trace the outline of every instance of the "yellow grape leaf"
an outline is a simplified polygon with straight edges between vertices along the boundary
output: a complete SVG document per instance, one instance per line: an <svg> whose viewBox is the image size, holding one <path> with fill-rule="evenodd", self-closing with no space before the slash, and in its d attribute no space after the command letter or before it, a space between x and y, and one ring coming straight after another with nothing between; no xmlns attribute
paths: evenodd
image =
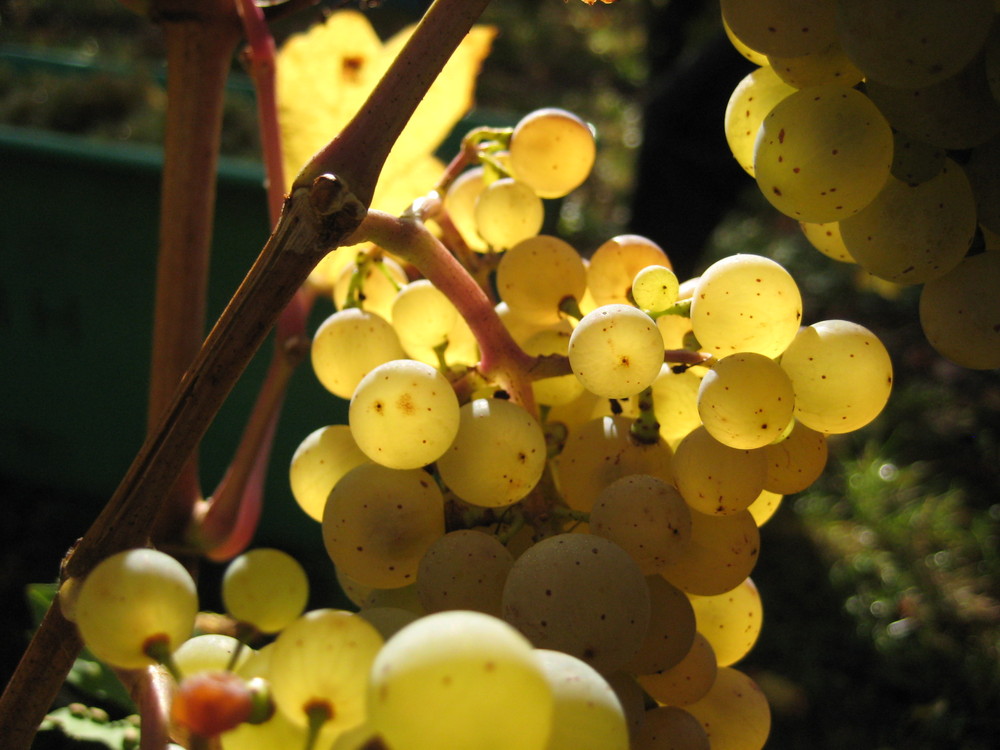
<svg viewBox="0 0 1000 750"><path fill-rule="evenodd" d="M325 22L289 39L278 53L277 68L278 104L286 182L289 186L303 166L343 128L360 107L415 28L411 26L382 44L365 15L357 11L343 10L331 14ZM492 27L478 26L471 30L436 80L404 130L388 158L377 185L371 207L399 214L416 198L431 190L444 168L431 154L473 104L475 81L496 32Z"/></svg>

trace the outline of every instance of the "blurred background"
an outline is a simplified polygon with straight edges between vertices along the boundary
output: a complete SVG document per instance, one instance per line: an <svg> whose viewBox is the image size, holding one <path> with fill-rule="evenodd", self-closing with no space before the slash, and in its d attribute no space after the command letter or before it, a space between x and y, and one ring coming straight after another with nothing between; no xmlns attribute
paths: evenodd
<svg viewBox="0 0 1000 750"><path fill-rule="evenodd" d="M887 344L896 369L896 388L883 416L857 433L830 441L832 458L824 477L806 492L786 499L762 531L762 555L753 576L764 599L765 623L758 646L740 666L758 681L771 700L774 722L769 748L995 749L1000 724L1000 377L956 368L936 355L922 338L916 315L916 290L877 284L808 247L794 223L774 213L729 154L722 128L728 94L752 67L725 40L714 0L623 0L612 7L554 0L497 0L483 19L501 29L480 77L476 119L506 125L538 106L564 106L596 125L601 158L590 181L560 204L550 225L586 255L609 237L629 230L649 235L668 252L683 279L720 257L740 251L766 254L789 268L804 292L806 322L845 317L872 329ZM142 439L156 238L159 153L165 97L162 41L157 29L112 0L0 0L0 346L4 403L0 411L0 578L3 600L0 676L6 683L32 627L23 586L55 579L61 556L92 521L126 469ZM268 236L252 89L236 61L227 98L210 311L215 317ZM317 527L293 504L284 470L298 442L316 427L343 419L344 411L302 367L293 384L278 437L259 542L292 550L311 572L328 569ZM213 486L228 459L266 362L253 365L204 442L205 488ZM418 0L385 0L365 8L383 38L415 18L425 4ZM276 28L278 36L292 34L338 3L325 2ZM315 580L314 604L337 602L333 580Z"/></svg>

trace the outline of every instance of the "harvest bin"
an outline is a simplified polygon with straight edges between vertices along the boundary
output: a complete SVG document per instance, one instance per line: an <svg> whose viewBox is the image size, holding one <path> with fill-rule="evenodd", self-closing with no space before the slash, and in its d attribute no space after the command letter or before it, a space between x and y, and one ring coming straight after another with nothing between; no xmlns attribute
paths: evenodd
<svg viewBox="0 0 1000 750"><path fill-rule="evenodd" d="M10 480L91 498L108 498L125 472L143 440L154 292L162 153L158 148L129 144L107 144L49 132L0 126L0 344L4 403L0 411L0 474ZM261 540L286 547L322 549L318 526L297 508L288 487L287 466L295 447L314 428L346 420L346 405L323 390L305 364L294 376L280 423L268 481ZM266 241L268 225L262 167L255 162L223 159L220 164L209 300L209 325L215 320ZM268 340L225 405L202 446L203 488L210 493L229 461L270 356ZM332 305L316 305L317 320L330 313Z"/></svg>

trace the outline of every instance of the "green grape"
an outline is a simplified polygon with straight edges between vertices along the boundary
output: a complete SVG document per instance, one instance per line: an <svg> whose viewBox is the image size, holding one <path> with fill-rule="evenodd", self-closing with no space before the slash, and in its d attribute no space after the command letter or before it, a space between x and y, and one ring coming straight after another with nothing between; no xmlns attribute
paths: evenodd
<svg viewBox="0 0 1000 750"><path fill-rule="evenodd" d="M258 548L240 555L231 561L227 567L222 582L222 598L228 612L237 621L248 623L264 633L276 633L301 615L305 609L309 595L309 582L305 571L297 560L287 553L273 548Z"/></svg>
<svg viewBox="0 0 1000 750"><path fill-rule="evenodd" d="M357 446L347 425L330 425L318 429L308 435L295 450L290 465L289 474L291 490L296 501L307 515L317 521L322 521L323 510L330 492L339 479L351 469L369 460Z"/></svg>
<svg viewBox="0 0 1000 750"><path fill-rule="evenodd" d="M457 434L451 446L438 460L436 464L442 480L449 489L466 502L485 507L503 507L518 501L530 492L541 478L547 459L545 436L537 420L522 407L507 400L479 398L460 407L460 420Z"/></svg>
<svg viewBox="0 0 1000 750"><path fill-rule="evenodd" d="M649 475L635 474L622 477L603 488L594 503L589 520L591 532L615 542L633 558L645 575L658 572L667 564L680 556L690 539L690 511L681 496L673 486Z"/></svg>
<svg viewBox="0 0 1000 750"><path fill-rule="evenodd" d="M418 568L416 588L422 606L428 613L456 609L479 611L499 617L501 613L503 586L513 562L512 555L496 536L472 529L463 529L449 532L434 542L423 555Z"/></svg>
<svg viewBox="0 0 1000 750"><path fill-rule="evenodd" d="M840 234L846 247L859 265L875 276L897 284L920 284L943 275L956 266L968 250L976 231L976 202L964 170L949 159L937 176L912 186L891 176L883 189L868 206L849 218L840 222Z"/></svg>
<svg viewBox="0 0 1000 750"><path fill-rule="evenodd" d="M891 168L891 174L896 178L912 186L917 185L938 175L945 165L946 154L944 149L918 140L900 131L894 131L893 162Z"/></svg>
<svg viewBox="0 0 1000 750"><path fill-rule="evenodd" d="M404 348L410 345L418 347L435 347L445 342L459 315L457 310L445 294L426 279L419 279L409 283L399 291L393 303L392 310L393 326Z"/></svg>
<svg viewBox="0 0 1000 750"><path fill-rule="evenodd" d="M447 189L444 198L444 206L450 218L470 249L482 253L487 252L489 247L478 234L475 216L475 203L486 186L485 170L481 165L467 170L458 176Z"/></svg>
<svg viewBox="0 0 1000 750"><path fill-rule="evenodd" d="M173 653L173 662L180 674L186 676L206 671L223 671L230 668L233 655L239 652L235 664L232 664L233 671L237 671L252 655L253 649L246 647L235 637L222 634L209 633L191 637L179 646Z"/></svg>
<svg viewBox="0 0 1000 750"><path fill-rule="evenodd" d="M824 49L836 40L835 0L815 0L805 4L798 0L722 0L722 16L735 36L752 49L767 55L797 56Z"/></svg>
<svg viewBox="0 0 1000 750"><path fill-rule="evenodd" d="M802 424L821 433L838 434L853 431L867 424L879 414L887 402L892 383L892 365L884 345L872 332L857 324L841 320L830 320L816 323L801 330L781 358L781 365L792 381L796 399L796 417Z"/></svg>
<svg viewBox="0 0 1000 750"><path fill-rule="evenodd" d="M661 265L672 269L672 264L664 251L655 242L641 235L628 234L616 236L602 243L592 255L587 268L587 284L594 301L595 307L610 304L628 304L634 278L639 271L650 265Z"/></svg>
<svg viewBox="0 0 1000 750"><path fill-rule="evenodd" d="M758 527L762 527L774 514L780 506L784 496L774 492L764 489L758 497L747 509L750 513Z"/></svg>
<svg viewBox="0 0 1000 750"><path fill-rule="evenodd" d="M350 403L348 417L352 434L358 446L370 459L390 468L413 469L429 464L441 456L453 442L459 426L459 405L455 393L447 379L432 366L412 360L395 360L376 367L363 378L355 390Z"/></svg>
<svg viewBox="0 0 1000 750"><path fill-rule="evenodd" d="M661 575L672 584L686 592L706 596L721 594L734 588L750 575L758 559L760 544L760 534L751 514L747 510L724 516L710 515L692 511L692 539L685 554L678 561L667 566Z"/></svg>
<svg viewBox="0 0 1000 750"><path fill-rule="evenodd" d="M511 166L516 178L526 183L542 198L559 198L565 196L584 182L590 173L596 159L596 143L591 128L573 113L558 108L545 108L531 112L519 121L511 135L509 148Z"/></svg>
<svg viewBox="0 0 1000 750"><path fill-rule="evenodd" d="M407 625L422 616L411 610L392 606L368 606L359 610L358 615L370 623L379 633L386 640Z"/></svg>
<svg viewBox="0 0 1000 750"><path fill-rule="evenodd" d="M643 722L633 740L632 750L711 750L708 736L697 719L685 710L675 706L660 706L646 712Z"/></svg>
<svg viewBox="0 0 1000 750"><path fill-rule="evenodd" d="M740 165L750 176L754 176L753 155L758 131L763 120L775 105L789 95L795 92L796 88L782 80L769 65L751 72L737 85L729 99L724 116L725 135L730 149L734 157Z"/></svg>
<svg viewBox="0 0 1000 750"><path fill-rule="evenodd" d="M776 209L795 220L819 223L840 220L858 212L875 197L889 176L892 159L892 132L886 119L865 95L855 90L835 85L826 85L800 90L786 97L776 105L764 119L758 133L754 151L754 169L758 185L763 194Z"/></svg>
<svg viewBox="0 0 1000 750"><path fill-rule="evenodd" d="M948 77L963 68L984 44L993 19L993 0L881 0L875 4L868 0L837 0L837 25L840 42L846 53L871 81L908 89L925 86Z"/></svg>
<svg viewBox="0 0 1000 750"><path fill-rule="evenodd" d="M711 690L700 700L685 707L698 720L706 730L712 750L762 750L770 732L771 716L767 699L756 683L744 673L730 667L721 667Z"/></svg>
<svg viewBox="0 0 1000 750"><path fill-rule="evenodd" d="M663 339L654 321L646 314L634 307L622 304L602 305L585 316L574 329L570 341L568 353L571 368L587 390L607 398L627 398L638 394L652 383L659 373L664 357Z"/></svg>
<svg viewBox="0 0 1000 750"><path fill-rule="evenodd" d="M715 654L717 663L721 667L730 666L748 654L756 642L762 626L763 609L760 595L753 581L748 578L735 588L727 592L712 596L689 595L695 616L698 630L709 642Z"/></svg>
<svg viewBox="0 0 1000 750"><path fill-rule="evenodd" d="M661 705L686 706L699 701L708 693L715 681L718 670L716 658L710 643L702 634L696 632L690 649L678 663L671 667L654 673L638 676L639 683L650 696Z"/></svg>
<svg viewBox="0 0 1000 750"><path fill-rule="evenodd" d="M137 669L158 663L147 652L151 647L173 651L190 637L199 605L194 581L186 569L174 558L155 549L135 548L116 553L98 563L84 579L78 593L74 610L75 621L85 646L99 659L112 666L124 669Z"/></svg>
<svg viewBox="0 0 1000 750"><path fill-rule="evenodd" d="M768 64L772 67L779 78L795 88L800 89L812 86L833 85L852 87L858 84L863 78L863 73L852 63L838 43L834 42L823 49L814 51L800 56L768 56Z"/></svg>
<svg viewBox="0 0 1000 750"><path fill-rule="evenodd" d="M579 300L585 292L587 283L587 271L582 258L572 246L555 236L538 235L523 240L505 252L498 265L496 281L498 293L516 315L533 320L542 325L555 324L565 317L559 307L565 299Z"/></svg>
<svg viewBox="0 0 1000 750"><path fill-rule="evenodd" d="M307 612L284 629L275 640L270 658L269 674L272 696L279 710L299 726L308 726L311 711L326 712L327 718L322 726L329 731L344 731L362 723L365 718L365 696L370 669L384 641L372 625L358 615L346 611L331 609L320 609Z"/></svg>
<svg viewBox="0 0 1000 750"><path fill-rule="evenodd" d="M490 247L497 250L512 247L521 241L537 234L541 230L544 218L544 208L541 200L529 185L512 178L502 178L488 185L477 198L474 213L478 234Z"/></svg>
<svg viewBox="0 0 1000 750"><path fill-rule="evenodd" d="M450 611L429 615L404 628L386 643L373 663L368 691L368 712L372 727L382 734L389 747L413 750L544 750L551 730L554 699L544 672L529 642L505 622L480 612Z"/></svg>
<svg viewBox="0 0 1000 750"><path fill-rule="evenodd" d="M854 259L850 252L844 245L841 235L839 222L817 223L800 222L800 227L804 235L813 247L831 259L848 263L855 263Z"/></svg>
<svg viewBox="0 0 1000 750"><path fill-rule="evenodd" d="M766 459L763 451L737 448L718 441L704 425L692 431L680 441L675 451L673 465L676 486L691 508L702 513L713 515L728 515L745 510L757 497L763 488L766 477Z"/></svg>
<svg viewBox="0 0 1000 750"><path fill-rule="evenodd" d="M718 357L738 352L755 352L768 357L777 357L793 339L800 325L802 310L801 295L794 279L781 265L765 257L751 254L737 254L713 263L701 275L692 298L691 317L692 330L702 348Z"/></svg>
<svg viewBox="0 0 1000 750"><path fill-rule="evenodd" d="M546 378L532 381L532 387L536 402L545 405L560 405L569 404L580 396L585 390L583 385L576 376L571 374ZM567 356L572 328L560 328L545 329L529 336L522 344L522 348L528 355L537 356L556 354Z"/></svg>
<svg viewBox="0 0 1000 750"><path fill-rule="evenodd" d="M391 360L406 358L406 354L394 329L385 319L374 313L357 308L351 308L339 311L328 317L319 327L314 335L311 347L311 363L317 378L326 389L340 398L349 399L362 378L375 367Z"/></svg>
<svg viewBox="0 0 1000 750"><path fill-rule="evenodd" d="M629 733L623 708L614 691L603 676L583 661L563 652L539 648L535 653L553 693L554 703L551 733L545 750L629 750Z"/></svg>
<svg viewBox="0 0 1000 750"><path fill-rule="evenodd" d="M617 479L630 474L647 474L658 478L667 483L673 483L672 453L664 441L648 445L635 439L631 433L632 419L621 416L606 416L587 421L571 433L556 463L559 487L570 508L589 512L601 490Z"/></svg>
<svg viewBox="0 0 1000 750"><path fill-rule="evenodd" d="M972 150L964 167L975 197L977 218L981 226L994 232L1000 231L1000 138L994 138Z"/></svg>
<svg viewBox="0 0 1000 750"><path fill-rule="evenodd" d="M771 358L752 352L742 352L723 357L702 378L698 396L698 410L705 428L717 440L730 447L741 449L760 448L778 439L792 420L794 405L794 395L791 382L780 366Z"/></svg>
<svg viewBox="0 0 1000 750"><path fill-rule="evenodd" d="M660 435L670 443L678 441L701 424L697 406L697 396L702 378L695 369L688 369L678 373L673 372L669 366L664 364L659 375L652 385L654 414L660 426Z"/></svg>
<svg viewBox="0 0 1000 750"><path fill-rule="evenodd" d="M414 582L420 559L428 547L444 533L444 507L441 492L431 476L422 470L394 470L375 464L363 464L351 470L335 486L326 505L322 526L323 539L328 553L337 567L362 585L380 588L402 587Z"/></svg>
<svg viewBox="0 0 1000 750"><path fill-rule="evenodd" d="M649 626L637 653L625 667L628 671L635 674L650 674L662 671L678 664L690 651L694 641L696 630L695 614L688 596L657 574L646 578L650 593L651 613Z"/></svg>
<svg viewBox="0 0 1000 750"><path fill-rule="evenodd" d="M620 668L636 655L650 621L650 597L645 578L635 561L619 546L603 537L582 533L565 533L546 538L530 547L515 560L506 581L503 594L503 617L529 638L536 647L557 649L577 657L603 672Z"/></svg>
<svg viewBox="0 0 1000 750"><path fill-rule="evenodd" d="M866 93L891 125L917 139L933 146L952 150L973 148L986 142L1000 132L1000 104L992 96L981 61L976 62L948 79L918 89L900 89L872 82L866 86Z"/></svg>
<svg viewBox="0 0 1000 750"><path fill-rule="evenodd" d="M359 299L363 299L363 309L378 315L388 322L392 322L391 313L392 304L399 289L408 282L406 272L398 262L388 257L382 257L366 264L358 293ZM347 302L348 293L354 276L358 271L357 263L351 263L343 269L333 285L333 301L338 310L343 310Z"/></svg>
<svg viewBox="0 0 1000 750"><path fill-rule="evenodd" d="M659 265L650 265L639 271L633 279L631 292L637 306L648 312L661 312L668 309L676 302L679 284L676 274L670 268Z"/></svg>
<svg viewBox="0 0 1000 750"><path fill-rule="evenodd" d="M968 257L949 273L926 284L921 293L919 305L920 322L928 341L940 354L963 367L982 370L1000 368L1000 299L996 292L1000 285L1000 252L994 250Z"/></svg>
<svg viewBox="0 0 1000 750"><path fill-rule="evenodd" d="M821 475L827 463L828 451L826 435L796 421L792 430L785 439L765 447L763 451L766 463L765 489L780 494L792 494L805 490Z"/></svg>

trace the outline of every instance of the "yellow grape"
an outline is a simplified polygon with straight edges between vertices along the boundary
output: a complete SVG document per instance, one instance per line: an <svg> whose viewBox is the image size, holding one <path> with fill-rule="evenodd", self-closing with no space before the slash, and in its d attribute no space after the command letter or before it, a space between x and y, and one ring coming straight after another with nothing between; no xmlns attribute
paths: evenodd
<svg viewBox="0 0 1000 750"><path fill-rule="evenodd" d="M805 4L799 0L722 0L722 16L734 35L750 48L767 55L802 55L823 49L836 40L835 0L813 0Z"/></svg>
<svg viewBox="0 0 1000 750"><path fill-rule="evenodd" d="M634 307L622 304L602 305L585 316L574 329L570 339L568 353L571 369L587 390L607 398L627 398L638 394L652 383L659 373L664 357L663 339L654 321L646 314Z"/></svg>
<svg viewBox="0 0 1000 750"><path fill-rule="evenodd" d="M362 378L375 367L389 361L404 358L406 354L394 329L385 319L375 313L357 308L351 308L333 313L321 324L313 337L311 348L311 363L318 380L329 391L340 398L349 399Z"/></svg>
<svg viewBox="0 0 1000 750"><path fill-rule="evenodd" d="M796 282L780 264L768 258L752 254L737 254L713 263L700 277L692 297L691 322L694 334L703 349L718 357L739 352L755 352L768 357L777 357L793 339L800 325L802 313L802 299Z"/></svg>
<svg viewBox="0 0 1000 750"><path fill-rule="evenodd" d="M863 79L863 74L850 60L836 41L825 48L799 56L785 56L773 55L768 57L768 63L780 79L797 89L828 84L849 87L857 85Z"/></svg>
<svg viewBox="0 0 1000 750"><path fill-rule="evenodd" d="M419 562L427 548L444 533L444 505L441 492L431 476L420 469L398 470L367 462L351 470L334 486L324 512L322 533L326 549L337 568L362 585L383 588L402 587L415 581Z"/></svg>
<svg viewBox="0 0 1000 750"><path fill-rule="evenodd" d="M740 165L750 176L754 176L753 155L758 131L763 120L778 102L796 91L796 88L782 80L771 67L766 65L750 73L739 83L730 96L724 115L724 125L727 142L734 157Z"/></svg>
<svg viewBox="0 0 1000 750"><path fill-rule="evenodd" d="M665 364L652 386L653 396L654 414L660 426L660 434L666 440L671 442L678 441L701 424L697 406L697 397L702 377L692 368L679 373L673 372L669 366Z"/></svg>
<svg viewBox="0 0 1000 750"><path fill-rule="evenodd" d="M700 700L685 707L688 712L695 716L706 730L712 750L762 750L770 732L771 720L770 708L766 697L755 682L744 673L730 667L721 667L710 691Z"/></svg>
<svg viewBox="0 0 1000 750"><path fill-rule="evenodd" d="M707 694L715 681L718 668L716 658L710 643L701 633L696 633L690 649L678 663L667 669L650 674L637 676L639 683L654 700L663 705L686 706L699 700Z"/></svg>
<svg viewBox="0 0 1000 750"><path fill-rule="evenodd" d="M413 360L395 360L374 368L359 383L351 399L348 415L351 432L359 448L372 460L390 468L413 469L429 464L441 456L451 444L459 428L459 407L457 398L448 380L435 367Z"/></svg>
<svg viewBox="0 0 1000 750"><path fill-rule="evenodd" d="M753 352L740 352L722 358L702 378L698 395L698 410L705 428L717 440L733 448L744 449L760 448L778 439L792 420L794 405L794 395L791 382L787 375L773 359Z"/></svg>
<svg viewBox="0 0 1000 750"><path fill-rule="evenodd" d="M672 584L688 593L709 596L729 591L750 575L758 559L760 544L760 532L751 515L747 510L725 516L712 516L692 511L692 539L687 551L678 561L667 566L661 575Z"/></svg>
<svg viewBox="0 0 1000 750"><path fill-rule="evenodd" d="M562 198L583 183L591 172L596 156L596 143L591 129L579 118L570 112L555 108L545 108L531 112L518 122L510 138L510 160L513 173L532 188L540 198Z"/></svg>
<svg viewBox="0 0 1000 750"><path fill-rule="evenodd" d="M659 265L650 265L639 271L634 278L632 284L632 296L637 306L648 312L660 312L668 309L676 302L679 284L676 274L670 268Z"/></svg>
<svg viewBox="0 0 1000 750"><path fill-rule="evenodd" d="M938 175L946 163L946 151L942 148L921 141L900 131L894 131L893 163L890 171L894 177L912 186L917 185Z"/></svg>
<svg viewBox="0 0 1000 750"><path fill-rule="evenodd" d="M386 643L373 663L367 703L370 722L390 747L416 750L544 750L551 731L554 700L549 682L529 642L505 622L480 612L450 611L424 616L401 630ZM504 716L517 719L497 721Z"/></svg>
<svg viewBox="0 0 1000 750"><path fill-rule="evenodd" d="M800 222L800 227L804 235L813 247L831 259L847 263L856 262L850 252L844 245L841 235L839 222L816 223Z"/></svg>
<svg viewBox="0 0 1000 750"><path fill-rule="evenodd" d="M766 477L766 459L763 451L735 448L720 442L712 436L704 425L688 433L677 446L673 460L675 484L691 508L701 513L713 515L728 515L745 510L757 497L763 488Z"/></svg>
<svg viewBox="0 0 1000 750"><path fill-rule="evenodd" d="M559 308L564 299L579 300L584 294L587 284L587 270L577 250L556 236L538 235L520 241L504 253L497 268L496 284L499 295L516 315L545 325L557 323L565 317Z"/></svg>
<svg viewBox="0 0 1000 750"><path fill-rule="evenodd" d="M398 262L387 256L366 263L362 278L361 286L358 293L363 299L363 309L378 315L391 323L391 308L398 290L407 283L408 279L405 271ZM344 310L352 279L358 271L357 263L351 263L342 270L334 285L333 292L333 301L338 310Z"/></svg>
<svg viewBox="0 0 1000 750"><path fill-rule="evenodd" d="M400 607L386 606L368 606L359 610L358 614L375 628L384 639L389 638L404 627L422 616L415 612Z"/></svg>
<svg viewBox="0 0 1000 750"><path fill-rule="evenodd" d="M587 268L587 284L596 306L612 304L630 304L629 296L635 275L644 268L650 265L660 265L673 268L665 252L655 242L641 235L627 234L617 236L602 243L592 255Z"/></svg>
<svg viewBox="0 0 1000 750"><path fill-rule="evenodd" d="M489 251L489 246L478 234L475 216L475 203L486 186L484 175L485 170L481 165L467 170L457 177L448 188L444 197L444 207L455 226L470 249L482 253Z"/></svg>
<svg viewBox="0 0 1000 750"><path fill-rule="evenodd" d="M301 615L307 604L309 593L309 583L305 571L297 560L281 550L270 548L257 548L242 554L232 560L227 566L222 583L222 597L228 613L238 621L251 624L263 633L276 633Z"/></svg>
<svg viewBox="0 0 1000 750"><path fill-rule="evenodd" d="M639 650L626 666L627 671L636 674L651 674L675 666L689 653L694 641L696 629L694 610L687 595L658 575L651 575L646 578L649 589L651 610L650 623Z"/></svg>
<svg viewBox="0 0 1000 750"><path fill-rule="evenodd" d="M943 275L961 261L971 244L977 227L975 198L962 168L949 159L939 174L917 185L910 185L891 176L881 191L869 205L858 213L839 222L842 241L857 263L877 277L899 284L918 284Z"/></svg>
<svg viewBox="0 0 1000 750"><path fill-rule="evenodd" d="M781 366L791 378L796 398L796 418L807 427L826 434L838 434L853 431L867 424L879 414L887 402L892 384L892 365L884 345L871 331L855 323L841 320L827 320L803 328L781 358Z"/></svg>
<svg viewBox="0 0 1000 750"><path fill-rule="evenodd" d="M796 220L818 223L841 220L864 208L877 194L889 176L892 159L893 138L889 124L869 98L855 90L833 84L799 90L780 101L763 120L755 145L754 166L758 186L769 202L782 213Z"/></svg>
<svg viewBox="0 0 1000 750"><path fill-rule="evenodd" d="M500 617L503 587L514 558L495 535L472 529L459 529L446 534L435 541L425 552L418 567L416 590L423 607L428 613L453 609L473 610Z"/></svg>
<svg viewBox="0 0 1000 750"><path fill-rule="evenodd" d="M719 667L732 665L748 654L757 640L762 626L763 610L760 595L753 581L748 578L735 588L727 592L712 596L689 595L695 616L698 630L711 643Z"/></svg>
<svg viewBox="0 0 1000 750"><path fill-rule="evenodd" d="M780 494L792 494L805 490L821 475L827 463L828 451L826 435L796 422L787 438L763 448L766 465L765 489Z"/></svg>
<svg viewBox="0 0 1000 750"><path fill-rule="evenodd" d="M479 398L464 404L459 411L459 427L452 445L439 457L436 464L442 480L455 495L471 504L486 507L503 507L519 501L533 489L540 479L546 465L547 453L544 434L536 419L521 406L507 400Z"/></svg>
<svg viewBox="0 0 1000 750"><path fill-rule="evenodd" d="M646 712L642 723L633 740L632 750L711 750L708 737L698 720L685 710L675 706L660 706Z"/></svg>
<svg viewBox="0 0 1000 750"><path fill-rule="evenodd" d="M214 633L206 633L189 638L173 652L173 662L180 674L186 677L204 671L223 671L229 669L234 654L239 652L232 670L237 671L253 655L253 648L245 647L236 637Z"/></svg>
<svg viewBox="0 0 1000 750"><path fill-rule="evenodd" d="M766 55L750 48L743 42L735 36L724 16L722 22L724 30L729 41L736 50L745 58L755 65L760 66L765 66L768 64Z"/></svg>
<svg viewBox="0 0 1000 750"><path fill-rule="evenodd" d="M357 446L347 425L331 425L314 430L297 447L292 458L289 471L291 491L297 503L307 515L317 521L322 521L323 510L330 492L339 479L351 469L369 460Z"/></svg>
<svg viewBox="0 0 1000 750"><path fill-rule="evenodd" d="M488 185L479 196L476 202L474 214L478 233L483 240L494 249L503 249L511 247L523 240L535 235L541 230L544 218L544 208L541 200L528 185L512 178L502 178Z"/></svg>
<svg viewBox="0 0 1000 750"><path fill-rule="evenodd" d="M75 605L74 618L85 646L99 659L113 666L125 669L137 669L158 663L146 651L153 643L174 652L191 635L198 609L198 600L194 581L186 569L174 558L155 549L135 548L116 553L98 563L83 580Z"/></svg>
<svg viewBox="0 0 1000 750"><path fill-rule="evenodd" d="M444 343L459 317L458 311L445 294L426 279L417 279L404 286L398 293L392 305L392 324L404 348L411 345L415 347L435 347ZM340 352L350 351L354 357L354 349L345 349Z"/></svg>
<svg viewBox="0 0 1000 750"><path fill-rule="evenodd" d="M599 672L581 660L563 652L538 648L535 653L553 693L554 705L551 734L545 750L629 750L629 733L623 708L613 689Z"/></svg>
<svg viewBox="0 0 1000 750"><path fill-rule="evenodd" d="M575 375L569 374L531 381L536 402L546 405L560 405L569 404L580 396L585 390L583 385ZM540 331L527 338L521 346L528 355L536 356L556 354L567 356L572 329L566 328L551 328Z"/></svg>
<svg viewBox="0 0 1000 750"><path fill-rule="evenodd" d="M765 489L761 493L758 497L747 509L750 513L758 527L762 527L774 514L780 506L784 496Z"/></svg>
<svg viewBox="0 0 1000 750"><path fill-rule="evenodd" d="M928 341L943 356L964 367L983 370L1000 368L1000 296L996 295L1000 284L1000 252L995 250L968 257L949 273L925 284L920 297L919 311L921 324Z"/></svg>

